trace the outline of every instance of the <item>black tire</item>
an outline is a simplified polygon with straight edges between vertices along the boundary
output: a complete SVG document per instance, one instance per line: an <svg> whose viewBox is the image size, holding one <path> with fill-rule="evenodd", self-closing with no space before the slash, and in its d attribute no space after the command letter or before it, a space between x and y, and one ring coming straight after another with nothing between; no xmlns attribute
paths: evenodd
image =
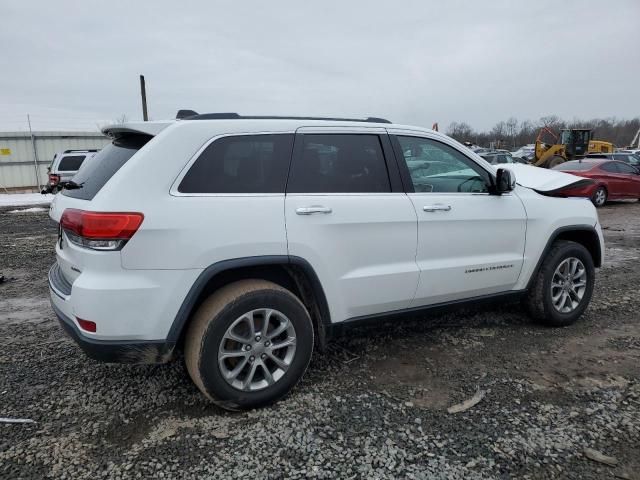
<svg viewBox="0 0 640 480"><path fill-rule="evenodd" d="M558 327L567 326L573 323L583 314L591 299L595 282L595 267L590 253L584 246L575 242L562 240L554 243L544 260L524 300L524 304L530 316L535 320L546 325ZM585 267L587 278L585 292L577 307L569 313L562 313L553 306L551 295L551 281L556 269L562 261L571 257L579 259Z"/></svg>
<svg viewBox="0 0 640 480"><path fill-rule="evenodd" d="M553 157L547 161L547 168L551 169L552 168L565 162L564 158L560 156L555 156Z"/></svg>
<svg viewBox="0 0 640 480"><path fill-rule="evenodd" d="M218 405L228 410L239 410L255 408L271 404L288 394L301 379L311 359L314 341L313 326L308 312L300 300L288 290L274 283L263 280L256 279L238 281L225 286L214 293L204 301L195 314L187 330L185 341L185 362L190 375L197 387L211 400ZM240 317L248 312L262 308L268 308L277 310L286 316L295 329L296 343L295 352L287 371L274 383L260 390L248 391L238 389L228 383L223 376L218 361L218 350L229 327Z"/></svg>
<svg viewBox="0 0 640 480"><path fill-rule="evenodd" d="M598 208L603 207L606 203L608 198L608 194L607 189L603 186L601 186L596 189L591 199L593 204Z"/></svg>

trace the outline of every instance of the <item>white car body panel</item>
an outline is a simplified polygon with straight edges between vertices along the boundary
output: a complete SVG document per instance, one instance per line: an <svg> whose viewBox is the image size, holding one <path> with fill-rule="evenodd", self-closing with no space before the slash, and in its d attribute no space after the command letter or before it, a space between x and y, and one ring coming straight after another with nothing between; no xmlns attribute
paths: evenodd
<svg viewBox="0 0 640 480"><path fill-rule="evenodd" d="M599 224L596 209L589 199L583 198L560 198L541 195L527 188L517 187L515 192L522 199L527 215L527 233L523 267L518 283L513 286L515 290L525 289L540 260L548 241L557 230L567 226L594 227L599 237L601 254L604 261L604 243L601 228Z"/></svg>
<svg viewBox="0 0 640 480"><path fill-rule="evenodd" d="M510 290L516 284L522 267L526 230L525 210L519 198L513 194L498 196L486 194L456 193L411 193L410 197L418 214L418 236L419 242L417 260L421 272L418 290L412 306L418 306L451 301ZM445 205L450 211L424 211L424 206Z"/></svg>
<svg viewBox="0 0 640 480"><path fill-rule="evenodd" d="M526 187L539 192L551 192L568 187L573 184L585 180L583 177L579 177L565 172L527 165L521 164L500 164L500 167L507 169L515 173L517 183L522 186Z"/></svg>
<svg viewBox="0 0 640 480"><path fill-rule="evenodd" d="M306 259L315 270L325 290L333 323L355 317L407 308L414 296L419 274L415 259L417 230L416 215L411 203L405 194L399 193L384 194L328 194L324 195L288 194L286 201L286 219L289 254ZM295 212L299 207L322 206L332 209L332 214L299 215Z"/></svg>

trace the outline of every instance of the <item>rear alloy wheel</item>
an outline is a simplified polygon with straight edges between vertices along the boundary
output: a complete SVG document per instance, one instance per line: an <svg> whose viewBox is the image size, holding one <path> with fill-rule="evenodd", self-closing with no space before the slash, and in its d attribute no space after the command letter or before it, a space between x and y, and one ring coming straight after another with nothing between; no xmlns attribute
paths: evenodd
<svg viewBox="0 0 640 480"><path fill-rule="evenodd" d="M185 360L190 376L201 391L215 403L228 410L235 410L255 408L271 404L289 393L302 377L310 361L313 348L313 326L306 308L296 296L284 288L272 282L257 279L238 281L222 287L203 302L192 319L185 338Z"/></svg>
<svg viewBox="0 0 640 480"><path fill-rule="evenodd" d="M601 207L605 205L608 196L607 191L604 187L598 187L596 191L594 193L592 197L592 201L595 206L597 207Z"/></svg>
<svg viewBox="0 0 640 480"><path fill-rule="evenodd" d="M296 351L296 332L294 326L284 314L278 310L262 308L250 311L236 319L226 331L220 344L218 352L218 364L223 377L227 383L238 390L247 391L258 391L273 385L283 377L290 367Z"/></svg>
<svg viewBox="0 0 640 480"><path fill-rule="evenodd" d="M555 243L546 256L524 300L525 305L530 315L536 320L551 326L564 326L572 324L580 317L587 307L592 295L595 282L595 270L592 258L588 250L582 245L575 242L562 240Z"/></svg>

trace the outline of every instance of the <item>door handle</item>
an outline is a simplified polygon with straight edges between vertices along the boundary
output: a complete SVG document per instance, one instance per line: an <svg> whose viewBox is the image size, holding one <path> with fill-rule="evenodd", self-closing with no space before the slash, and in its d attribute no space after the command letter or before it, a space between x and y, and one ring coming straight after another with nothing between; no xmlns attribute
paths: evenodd
<svg viewBox="0 0 640 480"><path fill-rule="evenodd" d="M332 208L316 205L312 206L306 207L301 207L296 209L296 214L301 215L324 214L328 214L332 213Z"/></svg>
<svg viewBox="0 0 640 480"><path fill-rule="evenodd" d="M423 207L424 212L446 211L450 211L452 206L448 205L440 204L435 204L433 205L428 205Z"/></svg>

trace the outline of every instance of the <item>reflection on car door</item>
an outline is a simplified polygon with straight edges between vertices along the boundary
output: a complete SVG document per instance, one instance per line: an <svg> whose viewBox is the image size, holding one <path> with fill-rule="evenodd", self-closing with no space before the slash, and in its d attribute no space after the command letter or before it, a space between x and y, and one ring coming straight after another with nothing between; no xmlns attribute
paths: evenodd
<svg viewBox="0 0 640 480"><path fill-rule="evenodd" d="M418 243L417 260L420 271L420 281L412 306L427 305L507 291L517 283L523 261L526 226L526 215L522 202L514 193L498 196L489 194L486 187L490 174L460 151L442 141L439 137L417 136L409 131L390 130L392 141L405 181L414 192L408 194L418 215ZM429 168L413 169L409 166L415 161L415 156L438 165L438 172L431 174ZM449 168L443 171L442 164L446 164Z"/></svg>
<svg viewBox="0 0 640 480"><path fill-rule="evenodd" d="M621 174L618 166L619 162L611 161L601 165L600 170L604 172L604 178L606 179L609 199L621 198L626 196L626 178Z"/></svg>
<svg viewBox="0 0 640 480"><path fill-rule="evenodd" d="M415 259L417 244L417 217L411 202L401 188L397 165L393 163L398 187L391 188L387 162L396 162L385 129L333 129L308 127L299 129L296 136L293 159L287 187L285 214L289 255L302 257L312 264L325 290L333 322L356 317L407 308L414 296L419 275Z"/></svg>
<svg viewBox="0 0 640 480"><path fill-rule="evenodd" d="M624 190L624 196L631 198L640 198L640 175L637 169L630 165L625 163L617 163L617 167L619 171L619 174L622 179Z"/></svg>

